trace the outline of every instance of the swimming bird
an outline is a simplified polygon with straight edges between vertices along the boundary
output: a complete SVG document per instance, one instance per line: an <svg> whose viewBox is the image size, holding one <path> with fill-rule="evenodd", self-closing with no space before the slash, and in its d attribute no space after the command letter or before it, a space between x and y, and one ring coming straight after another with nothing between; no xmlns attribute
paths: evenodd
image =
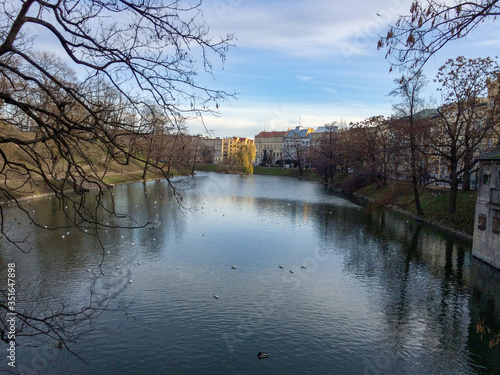
<svg viewBox="0 0 500 375"><path fill-rule="evenodd" d="M301 264L301 269L306 269L306 267L302 265Z"/></svg>
<svg viewBox="0 0 500 375"><path fill-rule="evenodd" d="M237 267L235 266L231 266L231 269L237 269Z"/></svg>
<svg viewBox="0 0 500 375"><path fill-rule="evenodd" d="M132 280L130 278L129 283L132 283Z"/></svg>
<svg viewBox="0 0 500 375"><path fill-rule="evenodd" d="M265 352L259 352L258 355L258 359L264 359L269 357L269 353Z"/></svg>
<svg viewBox="0 0 500 375"><path fill-rule="evenodd" d="M120 269L120 266L118 265L117 264L116 269Z"/></svg>
<svg viewBox="0 0 500 375"><path fill-rule="evenodd" d="M213 296L215 299L219 299L219 296L214 293Z"/></svg>
<svg viewBox="0 0 500 375"><path fill-rule="evenodd" d="M138 265L141 265L141 262L138 262Z"/></svg>
<svg viewBox="0 0 500 375"><path fill-rule="evenodd" d="M295 273L291 270L288 271L292 274Z"/></svg>
<svg viewBox="0 0 500 375"><path fill-rule="evenodd" d="M283 269L283 266L279 265L279 268L282 269Z"/></svg>
<svg viewBox="0 0 500 375"><path fill-rule="evenodd" d="M88 267L86 270L87 272L91 272L91 271Z"/></svg>

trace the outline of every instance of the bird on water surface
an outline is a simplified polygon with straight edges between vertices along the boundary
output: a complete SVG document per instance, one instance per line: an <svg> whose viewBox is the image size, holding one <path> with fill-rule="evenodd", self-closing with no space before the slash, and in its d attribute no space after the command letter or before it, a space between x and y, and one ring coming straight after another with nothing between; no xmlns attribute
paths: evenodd
<svg viewBox="0 0 500 375"><path fill-rule="evenodd" d="M265 352L259 352L258 355L258 359L262 359L267 358L269 357L269 353Z"/></svg>

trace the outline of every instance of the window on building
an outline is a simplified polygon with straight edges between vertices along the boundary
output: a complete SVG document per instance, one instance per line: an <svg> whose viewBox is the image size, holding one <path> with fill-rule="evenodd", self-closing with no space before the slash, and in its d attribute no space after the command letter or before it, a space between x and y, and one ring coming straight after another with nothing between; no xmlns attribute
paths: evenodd
<svg viewBox="0 0 500 375"><path fill-rule="evenodd" d="M492 232L495 234L500 234L500 211L496 210L495 211L495 216L493 219L493 225Z"/></svg>
<svg viewBox="0 0 500 375"><path fill-rule="evenodd" d="M478 217L478 229L481 230L485 230L487 225L487 215L483 214L480 214Z"/></svg>
<svg viewBox="0 0 500 375"><path fill-rule="evenodd" d="M490 185L491 177L492 176L488 174L484 174L483 177L483 185Z"/></svg>

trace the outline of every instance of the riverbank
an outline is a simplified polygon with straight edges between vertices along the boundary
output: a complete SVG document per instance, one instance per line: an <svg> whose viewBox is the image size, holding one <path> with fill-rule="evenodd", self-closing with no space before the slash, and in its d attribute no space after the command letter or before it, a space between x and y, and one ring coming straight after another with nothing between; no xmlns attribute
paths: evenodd
<svg viewBox="0 0 500 375"><path fill-rule="evenodd" d="M382 207L387 207L418 220L440 228L471 241L473 232L475 205L477 197L476 192L459 192L457 199L457 212L453 215L447 214L448 201L449 195L447 189L434 187L427 187L421 195L421 204L425 215L423 218L417 217L411 187L407 182L393 182L383 187L372 184L356 190L349 190L348 193L365 202L369 209L376 209ZM137 162L133 162L128 166L114 165L109 165L103 180L105 184L112 185L164 178L160 173L148 172L146 179L142 179L143 166ZM299 170L294 168L260 167L254 167L254 174L258 174L308 179L324 183L323 178L317 175L314 170L303 170L301 175ZM54 194L44 187L43 180L25 186L15 192L15 198L21 200L32 199ZM197 171L238 174L243 174L237 167L217 164L200 164L195 167ZM189 172L175 171L172 176L185 175ZM0 204L8 203L4 197L0 200ZM345 192L339 186L331 187Z"/></svg>
<svg viewBox="0 0 500 375"><path fill-rule="evenodd" d="M133 161L128 165L122 166L122 165L110 163L107 168L107 172L104 174L104 169L97 172L102 178L102 182L110 187L118 184L131 183L143 181L147 181L164 178L160 172L154 171L148 171L146 178L142 178L144 166L139 161ZM10 195L16 200L21 201L45 197L54 195L54 191L46 187L44 181L40 178L35 178L24 184L16 184L20 187L10 191ZM189 174L186 172L173 171L171 174L172 177ZM7 199L4 194L0 199L0 204L5 204L13 199ZM67 192L74 190L73 186L68 185ZM5 185L2 181L0 188L5 189ZM82 188L89 188L87 185Z"/></svg>
<svg viewBox="0 0 500 375"><path fill-rule="evenodd" d="M424 217L418 217L415 207L411 184L403 182L394 182L384 187L378 187L374 184L365 187L354 192L353 195L363 200L367 200L369 208L387 207L411 217L417 220L437 227L444 230L452 233L468 240L472 240L474 225L474 216L477 193L472 191L468 192L459 192L457 198L457 210L455 214L451 215L447 213L448 209L449 191L445 188L441 188L429 187L425 189L420 197L421 205L424 213Z"/></svg>
<svg viewBox="0 0 500 375"><path fill-rule="evenodd" d="M406 182L394 181L383 187L372 184L356 190L342 188L342 181L338 181L336 186L331 187L335 189L351 194L355 197L364 201L370 210L382 207L387 207L418 220L440 228L466 239L471 240L473 235L475 206L477 198L477 193L473 191L467 192L459 192L457 199L457 212L452 215L448 215L448 205L449 193L447 188L427 187L420 196L421 204L425 217L417 217L411 185ZM312 170L304 170L301 177L298 169L285 169L273 167L254 167L254 174L259 174L305 178L324 182L323 178L319 176Z"/></svg>

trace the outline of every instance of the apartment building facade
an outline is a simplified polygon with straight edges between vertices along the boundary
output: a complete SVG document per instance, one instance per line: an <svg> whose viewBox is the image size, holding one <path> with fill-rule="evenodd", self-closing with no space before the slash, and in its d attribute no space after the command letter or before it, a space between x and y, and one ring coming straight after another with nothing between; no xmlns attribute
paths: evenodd
<svg viewBox="0 0 500 375"><path fill-rule="evenodd" d="M283 158L283 150L284 138L287 132L285 131L263 131L255 136L256 156L255 164L263 164L272 165Z"/></svg>

